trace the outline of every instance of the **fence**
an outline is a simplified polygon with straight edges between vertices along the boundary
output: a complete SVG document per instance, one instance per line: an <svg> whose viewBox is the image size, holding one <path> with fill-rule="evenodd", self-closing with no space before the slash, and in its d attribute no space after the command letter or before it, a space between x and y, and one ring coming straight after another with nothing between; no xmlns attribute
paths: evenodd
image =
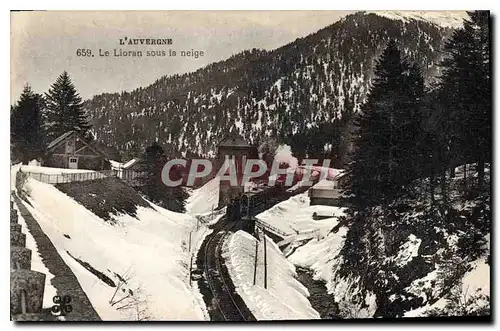
<svg viewBox="0 0 500 331"><path fill-rule="evenodd" d="M290 235L277 228L261 221L262 220L256 219L256 227L257 225L260 227L264 228L268 231L272 232L280 236L285 237Z"/></svg>
<svg viewBox="0 0 500 331"><path fill-rule="evenodd" d="M55 174L51 174L31 172L22 171L22 169L18 172L28 175L29 177L42 182L50 184L68 183L73 182L87 181L105 178L110 177L118 177L118 173L117 170L107 170L91 172L64 173Z"/></svg>
<svg viewBox="0 0 500 331"><path fill-rule="evenodd" d="M128 185L133 186L139 186L141 183L141 179L148 174L144 172L141 172L129 169L118 169L117 172L117 177L118 177L127 183Z"/></svg>
<svg viewBox="0 0 500 331"><path fill-rule="evenodd" d="M311 239L317 237L319 241L320 231L320 229L311 229L309 230L300 231L295 235L290 235L286 237L281 241L277 243L279 247L285 246L286 245L294 241L299 241L307 239Z"/></svg>

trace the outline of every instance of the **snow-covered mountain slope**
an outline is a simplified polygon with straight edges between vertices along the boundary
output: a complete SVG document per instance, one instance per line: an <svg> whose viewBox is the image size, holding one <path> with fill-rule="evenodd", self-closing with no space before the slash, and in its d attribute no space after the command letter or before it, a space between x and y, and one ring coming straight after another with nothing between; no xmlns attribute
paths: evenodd
<svg viewBox="0 0 500 331"><path fill-rule="evenodd" d="M403 315L406 317L438 316L444 313L450 316L456 316L473 315L482 310L490 306L490 286L491 282L490 275L490 265L484 257L470 262L470 271L466 272L458 281L459 286L454 289L447 295L434 302L407 312ZM424 291L418 290L419 282L424 282L429 285L428 291L435 292L432 283L439 283L438 273L434 272L427 275L424 279L420 279L412 283L413 288L416 289L417 294L426 295Z"/></svg>
<svg viewBox="0 0 500 331"><path fill-rule="evenodd" d="M53 186L29 178L24 187L29 203L24 203L50 239L65 262L73 271L97 312L103 320L134 320L138 319L136 307L142 312L140 318L156 320L205 320L203 304L199 294L189 286L189 250L187 246L190 231L194 230L196 223L191 216L172 212L145 201L150 207L138 206L135 216L118 212L113 218L115 222L111 223L97 216L79 203ZM116 285L120 283L120 278L127 279L127 284L122 285L113 299L117 287L112 287L109 283L109 279ZM113 306L109 302L116 302L128 294L128 290L132 290L133 296ZM116 309L125 304L131 304L130 309Z"/></svg>
<svg viewBox="0 0 500 331"><path fill-rule="evenodd" d="M253 279L256 238L243 231L238 231L230 236L223 248L223 256L226 262L228 270L237 292L242 298L257 320L282 320L315 319L320 318L318 312L314 310L308 300L309 292L296 278L295 268L284 256L272 240L267 237L268 281L268 289L264 288L264 260L263 237L259 245L257 269L256 286L253 285Z"/></svg>
<svg viewBox="0 0 500 331"><path fill-rule="evenodd" d="M345 154L346 144L340 137L345 138L350 115L358 110L366 95L371 79L375 61L389 40L393 39L398 42L404 55L421 66L427 78L434 77L438 72L436 65L441 59L440 49L452 31L428 21L416 20L403 21L374 14L368 14L360 12L347 17L312 34L271 51L253 49L237 54L226 60L211 64L195 72L178 75L161 77L151 85L128 92L100 94L85 102L85 107L90 113L98 140L106 144L115 146L122 152L125 159L139 155L147 144L156 141L161 143L171 158L183 154L188 157L194 154L214 155L216 145L230 130L239 131L249 141L256 142L270 136L282 143L289 143L290 136L296 136L296 141L304 141L303 135L314 133L322 125L320 132L330 132L332 137L313 134L315 143L322 144L334 141L339 142L331 149L340 151L336 154Z"/></svg>
<svg viewBox="0 0 500 331"><path fill-rule="evenodd" d="M311 269L315 279L324 280L329 294L333 294L337 310L334 314L342 318L478 315L490 313L490 236L489 229L490 211L489 193L485 192L475 198L465 201L457 194L464 175L457 170L457 176L451 184L454 206L446 220L440 217L428 206L429 200L419 190L421 182L415 187L416 197L397 202L391 212L377 210L373 216L367 219L360 217L353 219L351 215L345 214L345 218L313 221L312 213L325 214L340 213L342 209L325 206L310 206L305 193L280 203L258 216L264 222L288 232L293 229L314 228L322 229L321 235L304 243L291 243L292 248L285 250L288 260L297 266ZM472 171L468 176L469 180L478 174Z"/></svg>
<svg viewBox="0 0 500 331"><path fill-rule="evenodd" d="M373 13L380 16L396 20L400 20L404 22L408 22L414 20L435 24L441 27L446 28L459 28L463 26L463 20L468 17L466 11L370 11L366 13Z"/></svg>
<svg viewBox="0 0 500 331"><path fill-rule="evenodd" d="M489 279L490 252L489 241L491 221L489 182L489 172L486 168L486 185L484 189L475 189L470 193L464 193L463 175L450 180L448 191L450 207L431 205L430 200L424 189L428 184L424 181L416 181L412 186L413 195L399 198L388 206L375 209L369 216L361 215L351 216L349 230L346 235L345 242L338 257L337 270L331 282L335 284L343 282L356 285L356 291L343 291L353 306L362 306L365 295L372 293L376 295L376 309L373 316L383 316L400 317L413 310L426 306L433 308L420 313L427 316L470 315L488 315L490 307L489 303L490 297L489 288L484 288L485 279ZM474 166L470 164L466 181L468 187L474 186L478 176ZM445 305L441 307L432 306L440 300ZM473 281L469 275L470 271L475 276ZM469 284L467 291L464 287L465 283ZM472 280L476 285L470 286Z"/></svg>
<svg viewBox="0 0 500 331"><path fill-rule="evenodd" d="M201 187L196 189L189 192L189 196L186 201L186 213L193 215L200 214L204 214L212 211L218 206L220 178L216 177L211 180Z"/></svg>

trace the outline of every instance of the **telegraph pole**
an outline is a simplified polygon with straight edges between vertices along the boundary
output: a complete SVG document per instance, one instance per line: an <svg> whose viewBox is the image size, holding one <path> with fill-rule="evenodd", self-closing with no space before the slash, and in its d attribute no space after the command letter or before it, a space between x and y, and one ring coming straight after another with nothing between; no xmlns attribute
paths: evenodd
<svg viewBox="0 0 500 331"><path fill-rule="evenodd" d="M246 196L247 202L247 216L249 219L250 215L250 198L247 194Z"/></svg>
<svg viewBox="0 0 500 331"><path fill-rule="evenodd" d="M267 249L265 229L262 229L263 234L264 246L264 288L267 289Z"/></svg>
<svg viewBox="0 0 500 331"><path fill-rule="evenodd" d="M190 231L189 236L189 252L191 252L191 241L192 231Z"/></svg>
<svg viewBox="0 0 500 331"><path fill-rule="evenodd" d="M193 256L191 253L190 261L189 276L189 284L191 287L192 272Z"/></svg>
<svg viewBox="0 0 500 331"><path fill-rule="evenodd" d="M256 243L255 250L254 267L254 271L253 284L255 287L256 283L256 276L257 270L258 252L258 247L259 239L257 238ZM258 237L258 227L257 229L257 235Z"/></svg>

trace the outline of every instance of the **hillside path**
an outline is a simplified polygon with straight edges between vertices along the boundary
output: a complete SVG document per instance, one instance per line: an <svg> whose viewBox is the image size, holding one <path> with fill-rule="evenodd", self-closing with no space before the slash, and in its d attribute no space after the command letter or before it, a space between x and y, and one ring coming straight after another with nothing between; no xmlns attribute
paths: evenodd
<svg viewBox="0 0 500 331"><path fill-rule="evenodd" d="M66 321L100 321L101 319L93 307L87 296L81 287L75 275L67 265L59 254L47 235L45 234L36 220L24 205L17 195L12 195L21 215L25 221L29 231L33 237L37 245L38 250L43 262L49 271L54 276L51 280L51 283L56 289L59 296L69 295L72 299L71 303L73 311L65 316Z"/></svg>

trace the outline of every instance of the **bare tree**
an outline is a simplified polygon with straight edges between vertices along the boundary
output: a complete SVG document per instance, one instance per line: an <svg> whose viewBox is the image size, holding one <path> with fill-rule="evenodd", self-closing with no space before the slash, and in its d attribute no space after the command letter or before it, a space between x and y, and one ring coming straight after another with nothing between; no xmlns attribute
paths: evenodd
<svg viewBox="0 0 500 331"><path fill-rule="evenodd" d="M121 275L115 272L113 276L117 279L116 283L117 285L114 293L108 303L117 310L123 312L128 315L131 319L139 321L146 321L151 319L148 307L148 295L143 290L141 285L137 286L132 289L130 285L133 275L130 271L130 267L125 273Z"/></svg>

